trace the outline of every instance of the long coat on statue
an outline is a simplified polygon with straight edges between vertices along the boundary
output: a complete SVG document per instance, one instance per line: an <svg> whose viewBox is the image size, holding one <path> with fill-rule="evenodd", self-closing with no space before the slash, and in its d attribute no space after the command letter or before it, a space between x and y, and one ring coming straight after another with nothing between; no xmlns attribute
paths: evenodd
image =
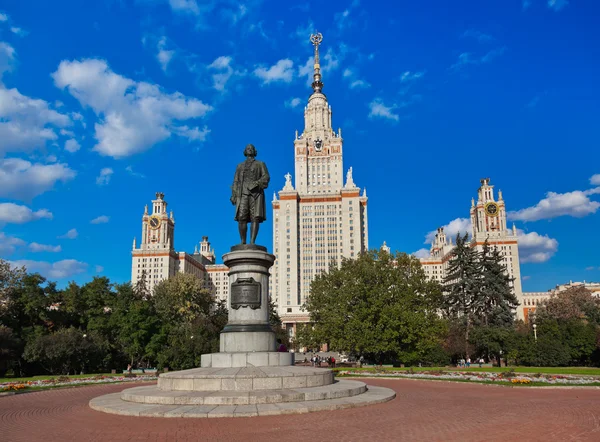
<svg viewBox="0 0 600 442"><path fill-rule="evenodd" d="M270 178L266 165L262 162L249 157L246 160L238 165L236 170L232 187L232 199L236 205L235 220L250 222L254 221L263 222L266 218L266 208L264 191L268 186Z"/></svg>

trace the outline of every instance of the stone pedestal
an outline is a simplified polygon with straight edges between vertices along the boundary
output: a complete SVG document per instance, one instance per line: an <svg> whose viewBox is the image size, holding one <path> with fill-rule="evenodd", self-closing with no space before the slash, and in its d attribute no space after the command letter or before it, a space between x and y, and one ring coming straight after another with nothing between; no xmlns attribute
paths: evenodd
<svg viewBox="0 0 600 442"><path fill-rule="evenodd" d="M221 334L220 341L220 352L225 353L252 352L272 352L276 350L275 335L269 324L269 270L275 260L275 256L270 254L260 246L247 245L233 247L231 252L223 256L224 264L229 267L229 283L230 287L228 302L229 317L228 322Z"/></svg>
<svg viewBox="0 0 600 442"><path fill-rule="evenodd" d="M201 368L160 374L157 385L131 388L124 391L95 398L90 401L90 407L96 410L120 415L166 417L235 417L273 415L340 409L384 402L395 398L395 393L387 388L367 387L363 382L343 380L337 382L331 369L293 366L293 354L285 352L276 352L275 334L269 324L269 270L275 259L264 247L252 245L233 246L231 253L224 254L223 261L229 268L230 295L228 301L229 319L220 336L220 352L201 356Z"/></svg>

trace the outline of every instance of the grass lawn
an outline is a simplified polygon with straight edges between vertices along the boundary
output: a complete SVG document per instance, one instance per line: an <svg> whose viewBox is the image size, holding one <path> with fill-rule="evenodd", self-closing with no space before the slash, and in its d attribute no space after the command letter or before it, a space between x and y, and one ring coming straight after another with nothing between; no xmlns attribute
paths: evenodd
<svg viewBox="0 0 600 442"><path fill-rule="evenodd" d="M10 377L0 378L0 383L7 383L11 382L18 383L23 383L29 381L45 380L54 378L55 379L63 375L39 375L41 376L23 377ZM122 373L110 374L112 373L94 373L96 374L73 375L67 376L71 379L85 378L97 376L101 376L100 375L109 377L118 376L122 376Z"/></svg>
<svg viewBox="0 0 600 442"><path fill-rule="evenodd" d="M470 368L448 367L406 367L402 368L385 366L382 367L372 366L360 368L336 368L335 371L348 370L370 372L374 372L382 369L386 371L405 371L412 370L416 372L437 371L441 370L446 371L495 372L504 372L513 370L517 373L527 373L534 374L539 373L546 374L579 375L600 376L600 368L576 367L493 367L485 366L481 368L477 366L471 366Z"/></svg>

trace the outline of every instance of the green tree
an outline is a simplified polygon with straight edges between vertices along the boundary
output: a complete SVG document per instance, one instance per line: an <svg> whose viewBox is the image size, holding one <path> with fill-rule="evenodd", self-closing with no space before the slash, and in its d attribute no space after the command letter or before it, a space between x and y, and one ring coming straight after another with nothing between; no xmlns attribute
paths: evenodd
<svg viewBox="0 0 600 442"><path fill-rule="evenodd" d="M154 288L154 295L151 299L158 314L164 322L185 322L189 323L202 314L208 315L213 303L213 299L209 291L203 288L200 280L194 275L183 273L177 273L168 279L162 281Z"/></svg>
<svg viewBox="0 0 600 442"><path fill-rule="evenodd" d="M468 234L463 235L457 234L455 247L452 252L452 257L449 262L446 276L443 281L444 301L444 309L450 318L459 319L464 322L464 346L465 356L469 358L469 335L473 325L474 313L479 306L482 280L482 273L476 250L470 247L468 240Z"/></svg>
<svg viewBox="0 0 600 442"><path fill-rule="evenodd" d="M590 291L584 287L572 287L564 291L557 293L539 305L536 310L535 315L537 321L541 321L547 318L552 318L558 320L582 319L594 324L600 325L600 298L594 297Z"/></svg>
<svg viewBox="0 0 600 442"><path fill-rule="evenodd" d="M168 366L175 369L182 369L191 368L200 364L200 354L215 352L219 350L219 335L227 321L227 310L223 302L216 302L208 291L202 288L201 280L192 275L179 273L174 276L157 284L151 299L161 324L158 333L151 338L147 347L147 354L162 367Z"/></svg>
<svg viewBox="0 0 600 442"><path fill-rule="evenodd" d="M141 298L135 293L130 284L117 285L117 301L113 304L110 319L110 326L114 333L114 340L120 352L124 353L133 366L140 366L149 358L148 346L152 338L160 329L160 321L152 303Z"/></svg>
<svg viewBox="0 0 600 442"><path fill-rule="evenodd" d="M290 346L289 338L286 330L283 326L282 322L277 310L277 307L273 301L269 299L269 322L273 331L275 332L276 338L288 347Z"/></svg>
<svg viewBox="0 0 600 442"><path fill-rule="evenodd" d="M0 325L0 377L4 377L9 369L12 369L17 362L20 356L18 352L21 347L21 344L18 339L13 333L11 329L3 325Z"/></svg>
<svg viewBox="0 0 600 442"><path fill-rule="evenodd" d="M102 346L98 342L98 337L94 334L89 335L78 329L71 327L58 330L52 334L36 336L36 338L28 342L25 348L24 356L28 361L40 363L50 374L75 374L79 372L90 371L89 367L97 366L103 354Z"/></svg>
<svg viewBox="0 0 600 442"><path fill-rule="evenodd" d="M370 251L353 260L343 259L340 268L332 267L329 272L319 275L311 285L311 295L305 306L310 315L312 327L305 330L310 333L312 342L329 343L331 349L358 354L381 361L399 359L406 363L415 363L429 351L439 345L444 323L437 313L441 294L440 285L426 277L418 259L403 253L392 256L386 252Z"/></svg>
<svg viewBox="0 0 600 442"><path fill-rule="evenodd" d="M477 315L480 323L486 326L508 327L512 326L514 319L514 315L513 311L518 307L518 300L513 292L512 285L514 278L509 277L506 267L503 262L503 257L497 247L491 249L486 239L479 257L481 273L480 287L479 294L475 303L475 315Z"/></svg>

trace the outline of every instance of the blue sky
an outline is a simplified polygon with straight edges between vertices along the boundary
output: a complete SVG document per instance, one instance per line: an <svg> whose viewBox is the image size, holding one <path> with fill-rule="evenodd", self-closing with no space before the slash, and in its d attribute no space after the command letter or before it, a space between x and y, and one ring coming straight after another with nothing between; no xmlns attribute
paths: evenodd
<svg viewBox="0 0 600 442"><path fill-rule="evenodd" d="M203 235L208 235L219 257L239 240L228 193L234 170L246 143L255 144L272 177L268 195L283 188L286 172L293 172L294 130L302 131L304 105L311 91L309 83L312 49L307 37L315 30L323 33L322 58L324 89L333 110L333 125L343 130L345 168L353 166L355 182L369 193L369 246L378 248L384 240L395 250L412 253L426 247L427 234L443 224L451 234L468 227L469 206L483 176L502 190L510 215L519 230L524 291L545 290L569 280L600 280L599 208L600 204L600 91L599 2L573 0L337 2L155 0L57 1L3 0L0 11L0 257L26 265L63 285L70 280L82 282L103 274L118 282L129 281L132 238L140 239L142 208L162 190L176 218L175 249L191 252ZM272 246L270 219L260 227L259 242Z"/></svg>

